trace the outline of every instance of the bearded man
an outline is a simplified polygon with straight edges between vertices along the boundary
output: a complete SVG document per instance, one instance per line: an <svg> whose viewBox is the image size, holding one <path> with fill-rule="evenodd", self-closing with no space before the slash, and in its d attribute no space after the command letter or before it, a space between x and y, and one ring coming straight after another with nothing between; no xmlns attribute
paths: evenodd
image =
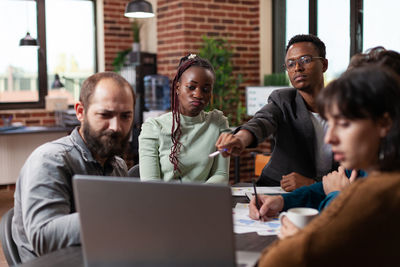
<svg viewBox="0 0 400 267"><path fill-rule="evenodd" d="M101 72L93 75L83 82L79 101L75 106L76 116L81 123L80 127L75 128L70 135L45 144L37 148L29 157L22 168L16 184L12 232L13 238L18 248L22 263L26 261L61 248L80 244L80 231L79 218L75 208L72 184L72 175L79 174L113 176L127 176L127 167L124 161L119 157L123 152L127 144L132 126L134 114L134 93L132 88L124 78L114 72Z"/></svg>

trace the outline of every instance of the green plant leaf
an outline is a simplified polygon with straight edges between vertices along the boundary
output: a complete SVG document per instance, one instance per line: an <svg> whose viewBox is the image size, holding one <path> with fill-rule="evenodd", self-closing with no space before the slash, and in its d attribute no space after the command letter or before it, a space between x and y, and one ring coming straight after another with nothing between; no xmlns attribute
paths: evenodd
<svg viewBox="0 0 400 267"><path fill-rule="evenodd" d="M132 28L134 42L140 43L140 30L142 26L142 22L141 24L136 18L131 24L131 30Z"/></svg>
<svg viewBox="0 0 400 267"><path fill-rule="evenodd" d="M125 62L127 56L131 50L132 49L128 49L121 51L117 52L117 54L112 63L113 68L114 66L114 71L116 72L120 72Z"/></svg>
<svg viewBox="0 0 400 267"><path fill-rule="evenodd" d="M286 86L289 85L289 81L288 77L286 73L282 72L283 73L276 73L268 74L264 76L264 85L267 86L278 86L282 85Z"/></svg>

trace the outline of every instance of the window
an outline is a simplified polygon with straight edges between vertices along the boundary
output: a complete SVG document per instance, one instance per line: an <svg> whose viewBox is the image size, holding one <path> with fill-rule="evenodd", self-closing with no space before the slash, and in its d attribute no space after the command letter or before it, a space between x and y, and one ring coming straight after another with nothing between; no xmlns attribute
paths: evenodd
<svg viewBox="0 0 400 267"><path fill-rule="evenodd" d="M288 0L284 1L278 0L273 0L273 7L274 13L273 24L274 32L273 36L274 40L273 54L274 54L273 68L274 72L280 72L284 61L285 51L281 48L286 46L288 40L294 35L304 33L310 33L318 35L326 45L327 49L327 57L329 61L329 66L326 75L327 81L337 77L346 69L351 56L366 49L380 45L392 50L400 52L400 35L396 34L395 28L397 24L397 12L400 8L400 2L396 0L384 0L380 1L370 0ZM304 31L305 25L308 20L308 30ZM286 38L282 38L283 32Z"/></svg>
<svg viewBox="0 0 400 267"><path fill-rule="evenodd" d="M35 47L19 47L19 40L29 32L33 38L37 36L36 10L37 10L36 2L32 1L8 1L0 1L0 41L2 44L2 49L0 49L0 103L13 102L35 102L39 101L38 79L38 49ZM13 24L13 27L8 26Z"/></svg>
<svg viewBox="0 0 400 267"><path fill-rule="evenodd" d="M382 0L378 1L370 0L364 0L363 7L363 47L364 50L377 46L383 46L387 49L398 51L400 51L400 36L397 31L398 19L398 13L400 9L400 1L392 0Z"/></svg>
<svg viewBox="0 0 400 267"><path fill-rule="evenodd" d="M69 104L73 104L79 99L80 85L86 78L95 72L95 42L94 7L92 1L51 0L46 2L46 32L47 54L48 95L53 96L67 96ZM59 77L59 82L54 78ZM61 9L64 12L56 12Z"/></svg>
<svg viewBox="0 0 400 267"><path fill-rule="evenodd" d="M309 8L308 10L309 0L286 0L286 38L286 45L292 36L293 37L295 34L308 33L309 25Z"/></svg>
<svg viewBox="0 0 400 267"><path fill-rule="evenodd" d="M326 57L328 60L328 68L325 74L325 80L329 81L340 76L341 73L345 71L348 65L350 57L350 0L337 0L333 1L329 0L319 0L317 10L318 14L317 23L317 34L326 45Z"/></svg>
<svg viewBox="0 0 400 267"><path fill-rule="evenodd" d="M84 79L96 72L95 0L25 0L21 1L3 0L0 3L0 40L5 47L0 53L0 109L33 108L43 108L45 104L44 100L46 95L54 97L66 97L69 104L73 104L79 97L80 86ZM40 48L24 47L19 46L19 40L25 35L28 30L33 38L39 39Z"/></svg>

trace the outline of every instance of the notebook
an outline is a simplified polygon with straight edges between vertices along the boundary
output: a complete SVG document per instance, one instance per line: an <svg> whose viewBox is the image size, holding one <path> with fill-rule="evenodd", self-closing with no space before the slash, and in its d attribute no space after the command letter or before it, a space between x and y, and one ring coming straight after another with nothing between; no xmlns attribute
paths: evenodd
<svg viewBox="0 0 400 267"><path fill-rule="evenodd" d="M219 185L169 183L157 182L143 182L135 178L107 177L99 176L75 175L73 181L75 202L80 216L82 247L86 266L235 266L235 255L232 213L231 189L227 186Z"/></svg>

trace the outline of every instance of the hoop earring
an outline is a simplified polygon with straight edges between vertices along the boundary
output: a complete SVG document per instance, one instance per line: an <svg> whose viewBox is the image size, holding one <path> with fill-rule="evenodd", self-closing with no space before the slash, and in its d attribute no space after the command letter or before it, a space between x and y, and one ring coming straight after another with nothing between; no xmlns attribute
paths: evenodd
<svg viewBox="0 0 400 267"><path fill-rule="evenodd" d="M385 159L385 149L386 139L384 138L382 138L380 143L379 150L379 160L382 161Z"/></svg>

